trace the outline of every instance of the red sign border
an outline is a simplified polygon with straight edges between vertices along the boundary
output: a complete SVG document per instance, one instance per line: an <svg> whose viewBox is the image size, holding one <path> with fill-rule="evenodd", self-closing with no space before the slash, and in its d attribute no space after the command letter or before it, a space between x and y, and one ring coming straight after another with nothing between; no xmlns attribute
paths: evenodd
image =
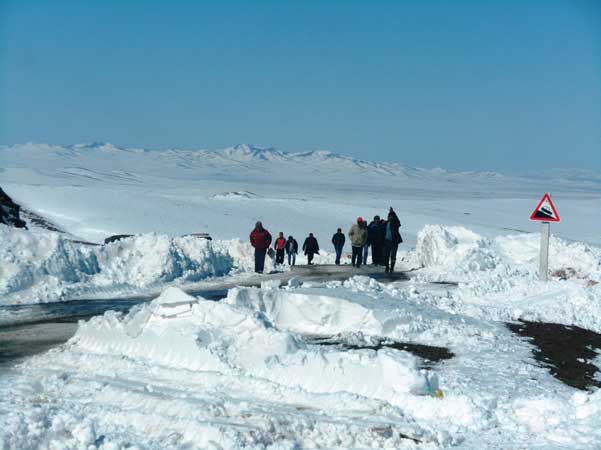
<svg viewBox="0 0 601 450"><path fill-rule="evenodd" d="M530 216L530 220L534 221L553 222L560 222L560 216L549 194L545 193L542 198L539 202ZM535 215L546 199L549 203L556 218L555 219L551 218L545 218L535 217Z"/></svg>

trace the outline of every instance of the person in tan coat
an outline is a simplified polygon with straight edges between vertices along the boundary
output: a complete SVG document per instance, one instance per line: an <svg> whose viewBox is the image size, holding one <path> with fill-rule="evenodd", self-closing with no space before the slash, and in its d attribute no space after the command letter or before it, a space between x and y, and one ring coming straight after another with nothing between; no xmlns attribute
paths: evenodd
<svg viewBox="0 0 601 450"><path fill-rule="evenodd" d="M352 248L352 262L353 266L359 268L362 262L362 251L363 247L367 241L367 229L364 222L362 217L358 217L356 223L352 225L348 233L351 242Z"/></svg>

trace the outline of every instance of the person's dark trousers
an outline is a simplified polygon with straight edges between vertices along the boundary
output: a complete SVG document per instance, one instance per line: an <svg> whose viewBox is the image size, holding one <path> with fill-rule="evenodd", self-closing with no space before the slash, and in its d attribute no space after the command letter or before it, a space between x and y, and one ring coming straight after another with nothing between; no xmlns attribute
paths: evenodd
<svg viewBox="0 0 601 450"><path fill-rule="evenodd" d="M339 246L337 246L336 248L335 246L336 257L335 264L338 265L340 264L340 261L343 247Z"/></svg>
<svg viewBox="0 0 601 450"><path fill-rule="evenodd" d="M276 251L276 263L279 264L283 264L284 262L284 256L285 250L283 249L279 249L277 250Z"/></svg>
<svg viewBox="0 0 601 450"><path fill-rule="evenodd" d="M314 254L310 252L308 253L307 254L307 260L309 265L311 265L313 260Z"/></svg>
<svg viewBox="0 0 601 450"><path fill-rule="evenodd" d="M295 264L296 258L296 254L294 253L289 253L288 256L288 263L290 266L294 266Z"/></svg>
<svg viewBox="0 0 601 450"><path fill-rule="evenodd" d="M267 249L255 249L255 272L259 273L263 273L265 260Z"/></svg>
<svg viewBox="0 0 601 450"><path fill-rule="evenodd" d="M398 249L398 244L394 244L392 241L386 240L384 248L384 256L386 269L386 272L393 272L396 261L396 257Z"/></svg>
<svg viewBox="0 0 601 450"><path fill-rule="evenodd" d="M362 260L363 247L358 247L352 246L352 265L356 267L360 267Z"/></svg>

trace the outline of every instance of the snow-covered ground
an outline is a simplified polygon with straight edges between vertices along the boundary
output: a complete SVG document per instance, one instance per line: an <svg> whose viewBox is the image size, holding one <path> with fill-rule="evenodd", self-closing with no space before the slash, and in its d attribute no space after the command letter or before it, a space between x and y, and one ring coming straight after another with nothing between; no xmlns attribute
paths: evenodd
<svg viewBox="0 0 601 450"><path fill-rule="evenodd" d="M557 380L533 358L533 345L508 329L503 322L522 319L576 325L601 333L600 179L585 172L565 171L553 179L478 173L452 173L361 161L321 152L293 154L244 146L217 152L124 150L105 144L64 147L29 145L0 149L0 184L15 201L61 226L73 236L96 241L112 233L141 233L135 238L102 246L88 246L44 230L24 231L0 227L0 303L9 304L60 300L84 294L138 292L168 288L151 303L135 306L127 315L110 311L80 324L74 337L64 345L28 359L0 375L0 449L321 448L597 449L601 447L601 391L580 391ZM178 288L213 280L240 280L252 268L251 254L245 239L254 221L261 218L272 232L282 230L299 238L313 230L325 249L336 226L346 228L357 215L383 214L391 204L399 211L403 224L402 269L414 269L409 280L385 284L361 275L345 281L266 283L260 288L234 287L220 303L190 296ZM537 280L538 233L518 232L537 230L526 219L543 191L551 191L564 221L552 227L549 283ZM378 344L389 341L449 348L452 358L430 363L415 354ZM180 235L208 230L216 239L212 242ZM320 345L324 338L349 345Z"/></svg>

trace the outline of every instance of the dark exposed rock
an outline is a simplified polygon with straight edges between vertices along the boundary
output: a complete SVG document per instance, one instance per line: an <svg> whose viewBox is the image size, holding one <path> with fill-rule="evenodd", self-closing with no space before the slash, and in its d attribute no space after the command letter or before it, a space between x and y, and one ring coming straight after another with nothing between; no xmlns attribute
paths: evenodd
<svg viewBox="0 0 601 450"><path fill-rule="evenodd" d="M530 339L535 348L533 352L534 357L543 366L548 368L554 377L570 386L583 390L600 388L599 368L593 362L598 356L601 346L601 334L575 326L568 326L560 324L539 322L522 321L517 323L508 323L507 325L514 333Z"/></svg>
<svg viewBox="0 0 601 450"><path fill-rule="evenodd" d="M20 206L17 204L0 188L0 223L11 226L19 228L23 228L27 229L25 221L22 220L20 216Z"/></svg>
<svg viewBox="0 0 601 450"><path fill-rule="evenodd" d="M114 235L104 239L104 244L107 244L125 239L131 237L135 236L134 235L128 234L123 234L119 235Z"/></svg>

